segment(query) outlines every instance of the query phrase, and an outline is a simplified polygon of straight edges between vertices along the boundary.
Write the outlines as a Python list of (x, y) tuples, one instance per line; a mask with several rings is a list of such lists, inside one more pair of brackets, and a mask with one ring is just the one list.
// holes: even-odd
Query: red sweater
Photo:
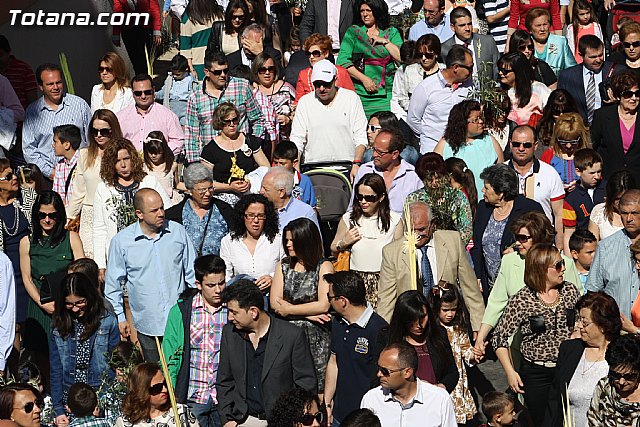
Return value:
[[(161, 30), (162, 22), (160, 12), (160, 8), (158, 0), (114, 0), (114, 5), (113, 9), (114, 13), (122, 13), (126, 14), (135, 12), (136, 13), (149, 13), (149, 17), (148, 24), (143, 27), (153, 30), (153, 35), (161, 35)], [(121, 31), (122, 26), (113, 25), (113, 36), (119, 36)], [(131, 25), (123, 25), (125, 27), (130, 27), (135, 25), (135, 18), (131, 18)], [(127, 17), (125, 17), (125, 24), (127, 21)], [(131, 6), (136, 5), (135, 8)], [(142, 18), (140, 22), (144, 21)]]
[(533, 8), (543, 8), (549, 10), (552, 19), (550, 31), (557, 31), (562, 30), (559, 10), (560, 12), (559, 0), (528, 0), (525, 4), (520, 0), (511, 0), (510, 9), (510, 16), (508, 26), (511, 29), (518, 29), (527, 30), (525, 23), (526, 13)]

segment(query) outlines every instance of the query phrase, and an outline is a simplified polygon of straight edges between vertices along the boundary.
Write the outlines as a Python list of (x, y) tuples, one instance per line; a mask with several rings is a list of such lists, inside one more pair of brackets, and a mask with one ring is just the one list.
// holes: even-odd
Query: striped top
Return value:
[[(503, 19), (492, 24), (488, 24), (489, 30), (489, 35), (493, 36), (499, 52), (503, 52), (506, 44), (509, 18), (508, 13)], [(498, 13), (502, 10), (509, 7), (509, 0), (489, 0), (484, 2), (485, 13), (486, 17), (492, 16)]]
[(2, 74), (8, 79), (16, 93), (24, 109), (28, 106), (27, 93), (38, 90), (35, 74), (30, 66), (25, 62), (17, 59), (11, 54), (8, 67)]
[(192, 60), (193, 69), (197, 72), (199, 82), (204, 79), (204, 57), (211, 31), (212, 22), (203, 25), (191, 22), (186, 11), (182, 17), (180, 28), (180, 53), (188, 59)]

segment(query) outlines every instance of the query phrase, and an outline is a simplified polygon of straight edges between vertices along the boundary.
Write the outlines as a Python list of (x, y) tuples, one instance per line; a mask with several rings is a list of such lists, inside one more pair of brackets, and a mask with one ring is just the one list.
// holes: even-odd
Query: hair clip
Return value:
[(465, 172), (469, 169), (468, 168), (467, 166), (464, 166), (462, 172), (465, 173), (467, 173)]
[(151, 142), (151, 141), (155, 141), (160, 143), (164, 143), (163, 142), (161, 139), (155, 138), (151, 138), (147, 137), (144, 141), (145, 144)]
[(445, 292), (450, 290), (448, 282), (442, 280), (440, 281), (439, 281), (437, 285), (432, 288), (431, 290), (434, 296), (437, 296), (440, 300), (442, 297), (444, 292)]

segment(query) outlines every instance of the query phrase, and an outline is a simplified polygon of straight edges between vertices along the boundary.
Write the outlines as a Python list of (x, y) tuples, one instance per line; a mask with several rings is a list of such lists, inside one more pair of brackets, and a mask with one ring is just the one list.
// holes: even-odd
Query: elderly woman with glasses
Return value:
[[(537, 244), (527, 251), (525, 259), (524, 281), (526, 285), (509, 300), (493, 334), (492, 344), (507, 376), (508, 385), (513, 392), (524, 394), (524, 399), (535, 426), (542, 426), (547, 404), (548, 394), (555, 375), (560, 344), (569, 338), (575, 327), (575, 307), (579, 297), (579, 292), (575, 285), (565, 280), (565, 261), (558, 250), (550, 244)], [(515, 369), (509, 350), (509, 339), (516, 332), (523, 334), (520, 348), (523, 358), (519, 371)]]
[[(310, 67), (301, 70), (297, 79), (295, 100), (296, 104), (302, 96), (315, 91), (311, 79), (312, 69), (314, 64), (324, 59), (328, 59), (332, 50), (332, 39), (328, 36), (315, 33), (305, 39), (303, 48), (309, 61)], [(337, 79), (336, 83), (338, 87), (354, 90), (354, 85), (348, 72), (344, 67), (336, 66), (337, 72)]]

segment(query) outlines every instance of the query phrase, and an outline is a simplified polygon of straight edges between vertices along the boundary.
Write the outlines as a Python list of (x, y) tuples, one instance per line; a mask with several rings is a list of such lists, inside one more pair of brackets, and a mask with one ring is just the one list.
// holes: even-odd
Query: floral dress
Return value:
[[(118, 417), (114, 425), (116, 427), (174, 427), (177, 425), (173, 409), (170, 409), (161, 415), (151, 419), (144, 419), (134, 424), (131, 423), (123, 418), (122, 416)], [(177, 404), (178, 413), (179, 415), (180, 425), (184, 427), (200, 427), (196, 417), (185, 404)]]
[(468, 381), (465, 364), (469, 366), (473, 365), (472, 357), (473, 355), (470, 341), (467, 333), (452, 326), (444, 326), (447, 331), (449, 340), (459, 374), (459, 379), (457, 384), (451, 395), (454, 405), (457, 424), (464, 424), (473, 418), (477, 411), (477, 409), (469, 389)]

